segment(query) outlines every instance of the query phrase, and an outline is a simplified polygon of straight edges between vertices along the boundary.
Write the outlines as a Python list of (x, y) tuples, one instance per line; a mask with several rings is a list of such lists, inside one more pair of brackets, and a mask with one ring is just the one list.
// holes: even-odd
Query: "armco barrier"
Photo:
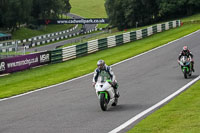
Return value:
[(136, 38), (137, 40), (142, 39), (142, 31), (141, 30), (137, 30), (136, 33)]
[(87, 43), (82, 43), (84, 44), (76, 45), (76, 56), (79, 57), (87, 54), (88, 52), (88, 47), (87, 49), (88, 45)]
[(133, 41), (137, 40), (136, 33), (136, 31), (132, 31), (134, 32), (130, 32), (130, 40)]
[(119, 35), (114, 36), (116, 37), (116, 45), (119, 45), (123, 44), (123, 34)]
[(173, 22), (169, 22), (169, 29), (173, 28)]
[(152, 27), (153, 31), (153, 34), (156, 34), (157, 32), (157, 26), (156, 25)]
[(24, 43), (38, 40), (42, 39), (51, 38), (49, 37), (54, 37), (54, 36), (57, 38), (59, 37), (57, 37), (56, 36), (60, 35), (64, 35), (69, 32), (75, 30), (78, 26), (79, 25), (75, 25), (74, 27), (68, 30), (57, 32), (47, 34), (39, 36), (37, 36), (30, 38), (19, 41), (19, 43)]
[(33, 67), (34, 67), (50, 63), (50, 52), (43, 52), (39, 53), (26, 55), (23, 55), (15, 57), (6, 58), (4, 59), (0, 59), (0, 74), (11, 73), (24, 70), (29, 69)]
[(62, 57), (63, 61), (65, 61), (71, 59), (76, 58), (76, 46), (74, 45), (72, 46), (66, 47), (62, 49)]
[(98, 49), (100, 50), (107, 49), (108, 46), (107, 42), (107, 38), (102, 38), (104, 39), (99, 39), (98, 42)]
[(0, 53), (3, 52), (1, 53), (8, 52), (12, 52), (17, 50), (17, 41), (3, 41), (5, 42), (0, 42)]
[(116, 37), (114, 36), (109, 36), (111, 37), (107, 37), (108, 41), (108, 46), (109, 48), (112, 47), (116, 46)]
[(161, 27), (162, 31), (161, 29), (162, 32), (166, 30), (166, 28), (165, 24), (161, 24)]
[(147, 31), (147, 29), (142, 29), (142, 38), (144, 38), (148, 36)]
[(130, 32), (126, 33), (123, 33), (123, 43), (127, 43), (131, 41), (130, 38)]
[(88, 53), (92, 53), (98, 51), (98, 40), (97, 39), (95, 40), (89, 41), (88, 44)]
[(149, 36), (153, 34), (153, 27), (151, 26), (152, 27), (148, 27), (147, 30), (147, 35)]
[(57, 63), (62, 62), (63, 59), (62, 54), (62, 49), (59, 49), (51, 51), (51, 63)]

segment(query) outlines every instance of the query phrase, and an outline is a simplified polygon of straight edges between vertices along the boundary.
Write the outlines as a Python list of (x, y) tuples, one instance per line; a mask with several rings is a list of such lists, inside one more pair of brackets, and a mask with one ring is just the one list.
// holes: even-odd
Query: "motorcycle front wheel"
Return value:
[(103, 111), (106, 111), (107, 109), (107, 102), (105, 96), (105, 95), (106, 94), (102, 93), (100, 95), (100, 106)]
[(184, 78), (187, 79), (187, 70), (185, 69), (183, 70), (184, 76)]

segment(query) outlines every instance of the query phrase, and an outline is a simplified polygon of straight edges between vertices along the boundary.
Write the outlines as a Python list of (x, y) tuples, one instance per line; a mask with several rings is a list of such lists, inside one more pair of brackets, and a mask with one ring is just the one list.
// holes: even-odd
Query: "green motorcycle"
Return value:
[(182, 56), (179, 63), (181, 66), (182, 71), (184, 75), (185, 80), (186, 79), (190, 76), (192, 75), (191, 62), (191, 58), (189, 58), (186, 56)]

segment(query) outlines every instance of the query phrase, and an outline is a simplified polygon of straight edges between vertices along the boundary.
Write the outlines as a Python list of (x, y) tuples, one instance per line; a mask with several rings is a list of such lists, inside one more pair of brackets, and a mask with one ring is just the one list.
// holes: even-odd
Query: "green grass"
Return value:
[(173, 100), (172, 101), (143, 120), (131, 130), (127, 133), (199, 133), (200, 129), (200, 101), (200, 95), (199, 97), (200, 91), (200, 81), (198, 81), (198, 82)]
[(100, 59), (104, 59), (108, 65), (115, 63), (133, 56), (151, 49), (186, 35), (199, 29), (200, 29), (200, 24), (187, 24), (182, 27), (170, 30), (162, 33), (156, 34), (151, 37), (145, 38), (145, 39), (126, 44), (120, 46), (97, 52), (93, 54), (72, 60), (67, 61), (62, 63), (49, 65), (38, 68), (33, 69), (15, 73), (5, 76), (0, 78), (0, 98), (11, 97), (9, 96), (15, 95), (40, 88), (65, 81), (88, 73), (93, 72), (96, 67), (96, 61)]
[(200, 14), (196, 14), (188, 17), (181, 18), (181, 21), (184, 22), (193, 21), (200, 20), (199, 17), (200, 19)]
[(71, 0), (70, 3), (72, 7), (70, 12), (86, 18), (106, 18), (107, 16), (104, 5), (105, 1), (106, 0)]
[(75, 25), (71, 24), (66, 25), (68, 24), (64, 25), (52, 25), (44, 26), (39, 30), (34, 30), (27, 28), (21, 28), (13, 33), (12, 36), (13, 39), (19, 39), (19, 40), (31, 38), (32, 37), (41, 35), (55, 32), (66, 30), (71, 28)]

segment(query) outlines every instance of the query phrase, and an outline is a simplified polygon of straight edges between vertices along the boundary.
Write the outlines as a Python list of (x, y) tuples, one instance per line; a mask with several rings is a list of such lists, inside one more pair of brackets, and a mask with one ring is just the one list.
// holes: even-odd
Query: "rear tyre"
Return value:
[(107, 103), (105, 98), (105, 94), (103, 93), (101, 94), (100, 95), (100, 106), (103, 111), (106, 111), (107, 109)]

